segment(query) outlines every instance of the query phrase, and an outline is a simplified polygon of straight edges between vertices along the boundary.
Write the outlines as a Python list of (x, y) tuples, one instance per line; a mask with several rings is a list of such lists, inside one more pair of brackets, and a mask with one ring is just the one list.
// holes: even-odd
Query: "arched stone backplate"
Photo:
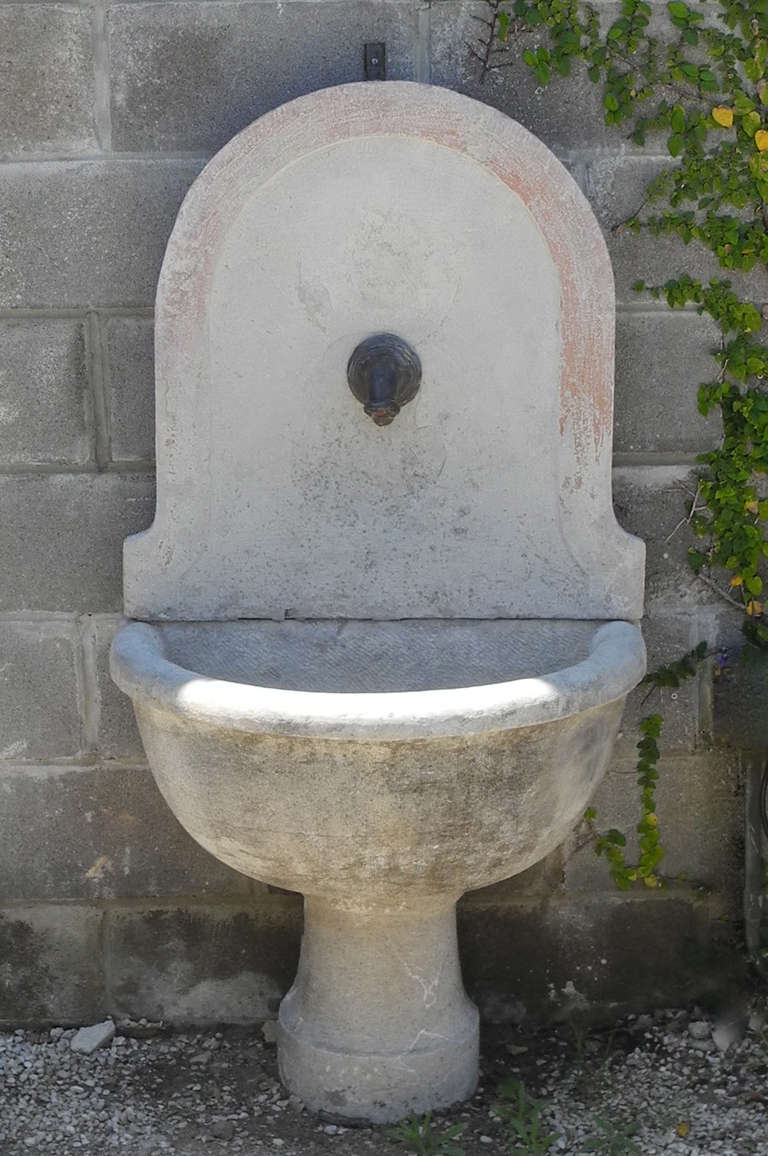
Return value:
[[(542, 142), (500, 112), (450, 91), (409, 82), (350, 84), (317, 92), (264, 115), (219, 151), (190, 189), (169, 242), (158, 286), (156, 315), (157, 511), (154, 525), (125, 543), (125, 603), (128, 616), (146, 619), (328, 618), (639, 618), (642, 612), (644, 546), (618, 528), (611, 505), (614, 290), (607, 250), (591, 209), (570, 175)], [(420, 392), (387, 427), (369, 421), (346, 385), (346, 361), (360, 341), (377, 332), (393, 332), (413, 346), (424, 370)]]

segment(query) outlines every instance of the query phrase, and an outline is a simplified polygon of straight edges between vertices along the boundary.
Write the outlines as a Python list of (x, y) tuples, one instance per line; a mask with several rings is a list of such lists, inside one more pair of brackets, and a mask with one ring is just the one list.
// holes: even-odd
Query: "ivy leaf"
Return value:
[(734, 122), (734, 113), (733, 109), (723, 106), (716, 106), (711, 111), (712, 118), (720, 127), (727, 128), (731, 128)]
[(743, 116), (755, 109), (755, 103), (745, 94), (741, 92), (737, 92), (734, 96), (734, 106), (737, 113)]
[(682, 153), (684, 146), (684, 141), (682, 136), (680, 133), (676, 133), (668, 138), (667, 145), (669, 153), (673, 157), (677, 157)]
[(741, 127), (743, 132), (749, 137), (754, 137), (761, 124), (760, 114), (753, 110), (744, 115), (741, 121)]

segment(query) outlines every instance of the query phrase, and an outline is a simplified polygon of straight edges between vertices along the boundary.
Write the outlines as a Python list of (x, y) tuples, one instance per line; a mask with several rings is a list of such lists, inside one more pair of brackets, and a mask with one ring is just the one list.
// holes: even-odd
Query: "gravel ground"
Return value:
[[(486, 1031), (481, 1087), (473, 1100), (431, 1121), (437, 1137), (454, 1124), (464, 1126), (457, 1144), (467, 1156), (547, 1152), (547, 1147), (514, 1147), (509, 1115), (552, 1134), (551, 1153), (674, 1154), (681, 1156), (768, 1156), (768, 1009), (764, 1001), (747, 1013), (736, 1012), (713, 1023), (699, 1008), (628, 1018), (605, 1030), (585, 1029), (576, 1022), (536, 1032), (496, 1028)], [(112, 1042), (88, 1056), (72, 1051), (73, 1029), (0, 1033), (0, 1154), (7, 1156), (121, 1153), (125, 1156), (247, 1156), (276, 1155), (394, 1156), (419, 1149), (393, 1137), (391, 1128), (346, 1128), (312, 1116), (278, 1084), (275, 1049), (258, 1029), (225, 1029), (217, 1033), (175, 1034), (143, 1024), (119, 1026)], [(504, 1082), (513, 1081), (504, 1108), (497, 1111)], [(526, 1098), (521, 1105), (516, 1081), (523, 1083)], [(547, 1100), (546, 1106), (534, 1106), (531, 1097)], [(444, 1150), (435, 1146), (421, 1150), (438, 1154)]]

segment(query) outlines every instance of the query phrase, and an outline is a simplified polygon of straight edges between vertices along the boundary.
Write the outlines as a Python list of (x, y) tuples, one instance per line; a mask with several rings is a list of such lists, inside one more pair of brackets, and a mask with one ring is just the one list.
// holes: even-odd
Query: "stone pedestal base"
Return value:
[(297, 977), (280, 1007), (278, 1041), (279, 1072), (287, 1088), (301, 1098), (308, 1108), (345, 1119), (383, 1123), (447, 1106), (473, 1095), (478, 1075), (478, 1012), (464, 992), (458, 959), (454, 898), (413, 902), (404, 910), (343, 907), (315, 897), (305, 899), (305, 928)]

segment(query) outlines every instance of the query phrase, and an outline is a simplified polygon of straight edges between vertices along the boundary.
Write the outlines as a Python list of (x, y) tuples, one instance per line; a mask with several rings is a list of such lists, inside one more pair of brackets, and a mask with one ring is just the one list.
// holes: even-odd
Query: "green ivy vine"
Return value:
[[(596, 827), (597, 812), (591, 807), (586, 810), (584, 818), (596, 855), (606, 858), (612, 878), (619, 889), (626, 890), (635, 882), (640, 881), (649, 888), (663, 887), (666, 881), (658, 869), (665, 854), (660, 835), (656, 802), (656, 788), (659, 776), (658, 765), (660, 754), (658, 743), (663, 727), (663, 717), (657, 713), (645, 716), (639, 723), (640, 738), (637, 744), (636, 776), (640, 794), (640, 818), (637, 827), (639, 859), (633, 864), (628, 862), (626, 856), (627, 837), (615, 827), (600, 833)], [(641, 683), (650, 687), (650, 693), (665, 688), (678, 688), (682, 682), (694, 677), (700, 664), (708, 655), (707, 642), (703, 642), (673, 662), (659, 667), (645, 676)]]

